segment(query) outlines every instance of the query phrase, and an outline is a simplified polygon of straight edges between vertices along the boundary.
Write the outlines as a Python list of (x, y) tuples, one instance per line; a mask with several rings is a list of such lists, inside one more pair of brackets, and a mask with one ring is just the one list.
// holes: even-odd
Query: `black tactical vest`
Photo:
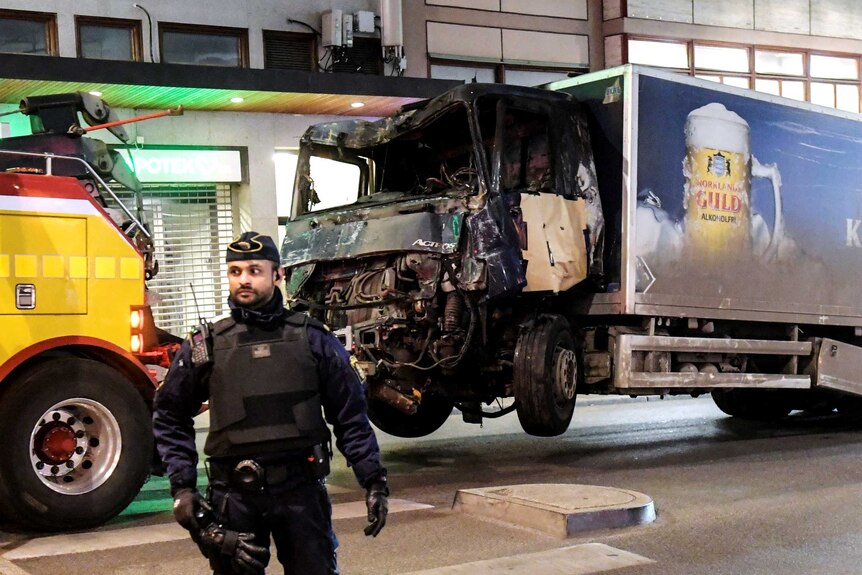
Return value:
[(302, 314), (288, 314), (282, 326), (272, 330), (236, 322), (232, 317), (218, 321), (213, 328), (213, 349), (214, 361), (209, 383), (210, 407), (210, 427), (204, 450), (209, 457), (244, 457), (293, 451), (328, 441), (330, 434), (322, 416), (317, 365), (309, 346), (307, 335), (307, 317)]

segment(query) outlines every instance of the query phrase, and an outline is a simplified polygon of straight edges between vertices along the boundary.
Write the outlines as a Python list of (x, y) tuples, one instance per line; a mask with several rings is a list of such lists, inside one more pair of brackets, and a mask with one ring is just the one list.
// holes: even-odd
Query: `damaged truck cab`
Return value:
[[(601, 271), (602, 214), (586, 123), (576, 102), (570, 96), (537, 89), (471, 84), (377, 122), (349, 121), (312, 126), (302, 138), (297, 170), (294, 217), (287, 227), (281, 257), (290, 274), (286, 292), (294, 307), (307, 309), (340, 333), (367, 376), (372, 420), (385, 431), (402, 436), (422, 436), (439, 428), (456, 403), (470, 421), (513, 408), (483, 413), (480, 406), (504, 397), (530, 395), (516, 404), (525, 430), (542, 436), (563, 433), (572, 416), (578, 371), (574, 335), (564, 320), (542, 315), (535, 295), (564, 290)], [(351, 186), (327, 182), (334, 172), (350, 179)], [(527, 266), (533, 250), (551, 254)]]
[(717, 406), (732, 417), (778, 420), (794, 410), (837, 412), (862, 420), (862, 247), (857, 158), (862, 157), (862, 117), (668, 72), (630, 65), (567, 79), (543, 89), (467, 84), (376, 122), (357, 120), (311, 126), (301, 140), (291, 222), (286, 225), (281, 259), (288, 270), (287, 294), (294, 308), (303, 309), (336, 329), (365, 373), (371, 418), (386, 433), (414, 438), (436, 430), (456, 405), (469, 423), (515, 411), (526, 432), (549, 437), (566, 431), (578, 394), (654, 395), (711, 393)]

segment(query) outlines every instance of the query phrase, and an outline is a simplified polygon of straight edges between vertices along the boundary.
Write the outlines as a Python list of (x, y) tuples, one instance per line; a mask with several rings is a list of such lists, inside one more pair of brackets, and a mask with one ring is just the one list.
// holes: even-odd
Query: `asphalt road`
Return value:
[[(378, 539), (363, 537), (360, 501), (364, 495), (338, 457), (330, 483), (338, 518), (334, 524), (341, 543), (339, 557), (343, 574), (396, 574), (530, 553), (542, 553), (587, 543), (597, 543), (653, 561), (612, 571), (618, 575), (769, 574), (862, 574), (862, 467), (858, 461), (862, 432), (833, 418), (795, 414), (780, 424), (743, 423), (721, 414), (708, 398), (594, 401), (583, 397), (569, 432), (558, 438), (535, 438), (522, 434), (515, 415), (487, 421), (483, 427), (464, 424), (456, 414), (437, 433), (417, 441), (380, 436), (394, 498), (402, 500)], [(47, 539), (41, 534), (0, 532), (0, 571), (3, 575), (44, 574), (193, 575), (210, 573), (196, 549), (172, 524), (165, 484), (154, 480), (124, 515), (96, 531)], [(658, 518), (651, 525), (590, 532), (563, 540), (519, 527), (466, 515), (450, 510), (457, 489), (526, 483), (573, 483), (609, 486), (642, 492), (654, 498)], [(599, 572), (609, 567), (596, 564), (588, 570), (573, 563), (553, 573), (567, 574)], [(276, 563), (267, 572), (283, 573)]]

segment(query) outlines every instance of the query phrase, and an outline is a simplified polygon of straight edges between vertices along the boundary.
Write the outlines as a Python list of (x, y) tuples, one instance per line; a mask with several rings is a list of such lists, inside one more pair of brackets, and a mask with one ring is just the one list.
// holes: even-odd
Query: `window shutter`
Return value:
[(269, 69), (282, 69), (311, 71), (316, 69), (315, 46), (315, 38), (313, 34), (276, 31), (263, 31), (264, 47), (264, 68)]

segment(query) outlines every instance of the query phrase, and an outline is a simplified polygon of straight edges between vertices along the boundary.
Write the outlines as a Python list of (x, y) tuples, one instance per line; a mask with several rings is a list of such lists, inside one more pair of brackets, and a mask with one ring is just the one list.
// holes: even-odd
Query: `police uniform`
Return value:
[[(331, 507), (324, 483), (329, 461), (322, 448), (328, 444), (330, 435), (326, 422), (332, 424), (337, 445), (363, 487), (386, 486), (386, 472), (380, 461), (379, 447), (367, 417), (364, 390), (340, 341), (322, 324), (303, 314), (285, 310), (280, 290), (276, 287), (273, 299), (259, 309), (242, 308), (229, 299), (231, 315), (214, 323), (212, 331), (212, 361), (198, 366), (192, 360), (192, 347), (188, 339), (180, 348), (155, 399), (153, 423), (157, 447), (168, 472), (172, 494), (196, 488), (197, 456), (193, 418), (208, 399), (210, 407), (210, 428), (204, 448), (210, 473), (209, 500), (216, 522), (237, 532), (254, 534), (254, 544), (268, 548), (271, 535), (286, 573), (337, 573), (335, 550), (338, 544), (331, 525)], [(210, 557), (215, 573), (232, 573), (229, 560)]]

